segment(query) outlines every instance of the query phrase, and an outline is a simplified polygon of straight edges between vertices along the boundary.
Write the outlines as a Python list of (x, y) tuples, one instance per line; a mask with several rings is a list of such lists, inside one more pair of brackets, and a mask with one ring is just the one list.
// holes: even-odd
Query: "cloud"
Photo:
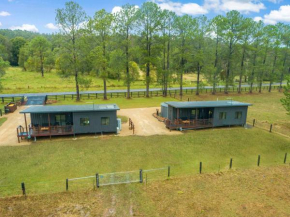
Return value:
[(161, 9), (166, 10), (172, 11), (176, 13), (178, 15), (188, 14), (191, 15), (196, 15), (207, 14), (208, 12), (208, 10), (199, 5), (195, 3), (186, 3), (184, 4), (179, 2), (175, 2), (168, 0), (153, 0)]
[(242, 13), (248, 13), (253, 12), (257, 13), (261, 11), (259, 10), (266, 9), (265, 5), (261, 2), (256, 0), (204, 0), (204, 8), (209, 10), (213, 10), (216, 12), (221, 12), (219, 11), (227, 12), (232, 10), (236, 10)]
[(13, 2), (15, 0), (8, 0), (8, 2)]
[(1, 11), (0, 14), (0, 16), (10, 16), (11, 14), (10, 13), (5, 11)]
[(35, 25), (28, 24), (24, 24), (21, 26), (14, 26), (10, 27), (11, 30), (15, 30), (19, 29), (20, 30), (24, 30), (28, 31), (37, 32), (39, 31)]
[[(258, 13), (261, 9), (266, 9), (265, 5), (260, 1), (258, 0), (204, 0), (204, 4), (200, 5), (196, 3), (192, 0), (192, 2), (184, 3), (177, 2), (177, 0), (151, 0), (154, 2), (158, 4), (161, 9), (165, 9), (168, 10), (173, 11), (178, 15), (188, 14), (191, 15), (197, 15), (206, 14), (210, 12), (211, 11), (213, 11), (217, 13), (223, 12), (227, 12), (232, 10), (236, 10), (242, 13), (246, 14), (252, 12)], [(279, 0), (274, 0), (277, 1), (281, 1)]]
[(280, 6), (279, 10), (271, 10), (269, 14), (265, 14), (263, 18), (261, 18), (265, 24), (270, 24), (274, 25), (279, 22), (286, 22), (290, 23), (290, 5), (282, 5), (284, 6)]
[(1, 28), (2, 24), (0, 21), (0, 26)]
[(277, 4), (282, 2), (284, 0), (268, 0), (269, 2)]
[(256, 2), (249, 0), (251, 1), (239, 0), (241, 1), (234, 0), (230, 0), (232, 1), (223, 1), (222, 5), (220, 6), (221, 10), (226, 12), (227, 11), (235, 10), (239, 11), (243, 13), (255, 12), (257, 13), (261, 11), (259, 10), (266, 9), (265, 5), (262, 3), (254, 3)]
[(253, 20), (256, 22), (260, 22), (259, 21), (263, 20), (263, 18), (259, 16), (256, 17), (255, 16)]
[(57, 26), (52, 23), (49, 23), (44, 26), (47, 28), (52, 30), (56, 30), (59, 28)]
[[(111, 14), (112, 13), (113, 14), (120, 13), (118, 12), (122, 11), (122, 7), (118, 6), (115, 6), (112, 10)], [(137, 9), (139, 9), (139, 6), (137, 5), (133, 6)]]
[(119, 6), (115, 6), (112, 10), (112, 12), (110, 13), (114, 14), (119, 13), (122, 9), (123, 8)]

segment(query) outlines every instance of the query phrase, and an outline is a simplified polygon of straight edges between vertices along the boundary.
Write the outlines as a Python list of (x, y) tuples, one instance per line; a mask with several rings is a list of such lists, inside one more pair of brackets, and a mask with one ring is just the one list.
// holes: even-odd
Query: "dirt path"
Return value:
[[(171, 132), (165, 127), (164, 123), (159, 121), (151, 115), (157, 110), (155, 109), (160, 109), (160, 107), (152, 107), (150, 108), (142, 108), (126, 109), (122, 109), (118, 111), (118, 115), (126, 116), (132, 119), (133, 122), (135, 126), (135, 135), (145, 136), (156, 135), (172, 135), (181, 134), (181, 132), (177, 131), (171, 131)], [(122, 130), (120, 134), (120, 136), (124, 136), (133, 135), (132, 130), (129, 130), (129, 123), (127, 123), (122, 125)]]
[[(14, 113), (10, 113), (4, 116), (5, 117), (8, 119), (0, 126), (0, 146), (7, 146), (24, 145), (28, 145), (31, 143), (24, 140), (22, 140), (21, 143), (18, 143), (17, 136), (16, 128), (20, 125), (24, 126), (25, 128), (25, 124), (24, 115), (19, 113), (20, 111), (25, 109), (27, 107), (18, 107), (16, 111)], [(27, 115), (27, 122), (29, 125), (30, 121), (30, 115)]]

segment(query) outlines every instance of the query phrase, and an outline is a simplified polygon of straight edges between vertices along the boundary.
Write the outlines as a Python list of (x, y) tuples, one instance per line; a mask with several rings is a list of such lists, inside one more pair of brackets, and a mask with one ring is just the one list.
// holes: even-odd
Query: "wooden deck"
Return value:
[(73, 125), (67, 125), (65, 126), (46, 126), (30, 127), (30, 133), (31, 137), (48, 136), (65, 135), (70, 135), (74, 134), (73, 129)]
[(164, 122), (167, 128), (171, 130), (174, 129), (178, 130), (185, 129), (196, 129), (209, 128), (213, 127), (213, 119), (198, 119), (186, 120), (176, 119), (173, 121), (166, 119)]

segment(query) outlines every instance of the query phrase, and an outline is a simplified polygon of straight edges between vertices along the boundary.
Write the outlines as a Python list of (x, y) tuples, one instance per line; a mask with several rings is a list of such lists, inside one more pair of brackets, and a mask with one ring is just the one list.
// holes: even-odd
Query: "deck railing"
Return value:
[(30, 128), (30, 132), (31, 136), (42, 136), (59, 135), (66, 135), (73, 134), (73, 125), (67, 125), (63, 126), (31, 126)]
[(166, 119), (165, 122), (166, 127), (170, 129), (190, 128), (192, 129), (205, 128), (212, 127), (213, 125), (213, 119), (190, 119), (186, 120), (176, 119), (173, 121)]

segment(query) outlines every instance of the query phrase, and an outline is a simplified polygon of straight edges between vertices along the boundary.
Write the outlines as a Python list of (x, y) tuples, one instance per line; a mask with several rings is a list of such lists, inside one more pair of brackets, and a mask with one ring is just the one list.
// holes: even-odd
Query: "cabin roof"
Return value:
[(113, 111), (120, 110), (120, 108), (115, 104), (92, 104), (88, 105), (70, 105), (50, 106), (32, 106), (20, 112), (21, 113), (56, 113), (75, 112), (85, 112), (104, 111)]
[(201, 108), (218, 107), (238, 107), (245, 106), (249, 106), (253, 105), (249, 103), (245, 103), (236, 101), (227, 100), (225, 101), (200, 101), (182, 102), (167, 102), (165, 103), (175, 108)]

